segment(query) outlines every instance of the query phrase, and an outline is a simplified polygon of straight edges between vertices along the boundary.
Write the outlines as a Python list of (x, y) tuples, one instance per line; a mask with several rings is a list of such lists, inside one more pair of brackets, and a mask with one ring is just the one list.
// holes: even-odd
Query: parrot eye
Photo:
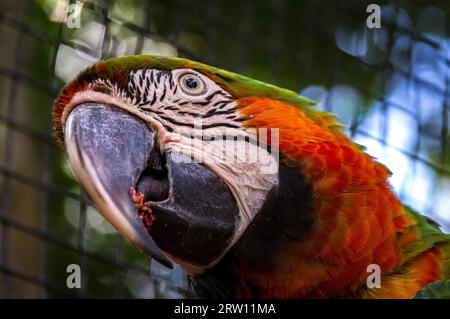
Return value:
[(185, 73), (179, 78), (179, 82), (181, 87), (184, 92), (190, 95), (201, 95), (205, 93), (206, 91), (206, 85), (202, 79), (198, 76), (192, 73)]

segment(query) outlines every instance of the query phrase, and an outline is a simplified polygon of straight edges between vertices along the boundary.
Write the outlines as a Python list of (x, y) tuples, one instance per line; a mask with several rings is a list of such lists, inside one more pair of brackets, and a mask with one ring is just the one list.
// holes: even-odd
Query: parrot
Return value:
[[(100, 60), (89, 66), (62, 88), (55, 101), (53, 112), (53, 133), (65, 152), (73, 174), (99, 212), (129, 243), (168, 268), (179, 267), (186, 273), (191, 288), (199, 297), (210, 298), (264, 299), (295, 298), (410, 298), (428, 296), (449, 297), (450, 261), (450, 235), (442, 231), (437, 223), (402, 204), (389, 183), (390, 171), (347, 136), (336, 116), (318, 109), (315, 102), (292, 91), (235, 73), (184, 58), (152, 55), (131, 55)], [(429, 284), (443, 282), (435, 294)]]

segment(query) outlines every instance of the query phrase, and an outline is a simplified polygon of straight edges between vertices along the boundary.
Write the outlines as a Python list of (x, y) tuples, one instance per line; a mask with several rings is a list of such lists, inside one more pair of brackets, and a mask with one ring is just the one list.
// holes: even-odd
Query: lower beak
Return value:
[[(209, 265), (218, 259), (229, 246), (239, 225), (239, 212), (236, 201), (227, 187), (217, 176), (200, 164), (181, 154), (168, 152), (163, 154), (157, 149), (153, 132), (144, 122), (131, 114), (113, 107), (94, 103), (85, 103), (74, 108), (69, 115), (65, 127), (65, 143), (69, 162), (75, 176), (87, 193), (98, 210), (118, 231), (134, 245), (150, 255), (164, 265), (171, 268), (172, 264), (168, 257), (178, 262), (199, 266)], [(144, 194), (144, 198), (155, 217), (151, 227), (145, 226), (142, 220), (137, 216), (136, 209), (129, 193), (131, 186)]]

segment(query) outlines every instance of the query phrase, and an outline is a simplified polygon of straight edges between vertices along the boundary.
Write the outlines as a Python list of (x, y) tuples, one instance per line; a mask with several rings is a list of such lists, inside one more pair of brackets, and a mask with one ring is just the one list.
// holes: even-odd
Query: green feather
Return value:
[(443, 255), (441, 258), (442, 263), (441, 268), (441, 274), (443, 279), (450, 279), (450, 234), (443, 233), (438, 223), (427, 217), (420, 214), (405, 206), (406, 214), (410, 214), (417, 223), (412, 227), (415, 227), (418, 233), (418, 239), (406, 247), (403, 251), (403, 264), (414, 258), (424, 252), (434, 247), (439, 248)]
[(426, 286), (420, 291), (415, 295), (414, 299), (450, 299), (450, 280), (443, 280), (441, 281), (437, 281), (430, 284)]
[(404, 249), (403, 253), (403, 257), (405, 261), (407, 261), (415, 257), (433, 247), (437, 245), (442, 247), (445, 254), (448, 245), (450, 245), (450, 234), (446, 234), (441, 231), (439, 225), (433, 220), (414, 211), (410, 208), (404, 206), (404, 208), (408, 214), (410, 214), (417, 223), (414, 227), (418, 228), (417, 229), (419, 238)]

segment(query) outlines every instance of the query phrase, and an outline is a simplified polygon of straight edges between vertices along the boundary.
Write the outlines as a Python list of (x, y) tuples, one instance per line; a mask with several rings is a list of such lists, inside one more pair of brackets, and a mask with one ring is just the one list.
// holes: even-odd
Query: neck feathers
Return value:
[[(271, 261), (263, 261), (258, 265), (249, 262), (243, 258), (239, 258), (236, 275), (250, 287), (257, 287), (257, 297), (300, 297), (304, 296), (317, 297), (338, 296), (358, 288), (368, 276), (367, 270), (368, 264), (378, 264), (383, 272), (393, 271), (401, 262), (402, 242), (398, 239), (400, 234), (414, 222), (406, 215), (400, 202), (392, 192), (387, 180), (390, 173), (387, 169), (364, 152), (342, 133), (337, 124), (325, 114), (323, 119), (316, 113), (311, 117), (311, 110), (305, 111), (287, 104), (266, 98), (247, 98), (240, 101), (242, 114), (250, 118), (244, 123), (248, 127), (279, 129), (279, 148), (283, 158), (284, 165), (298, 171), (310, 191), (309, 202), (301, 206), (296, 206), (296, 216), (308, 216), (312, 217), (307, 230), (300, 228), (296, 231), (289, 230), (296, 236), (285, 236), (279, 252), (273, 253)], [(285, 218), (284, 211), (275, 211), (279, 218)], [(278, 229), (274, 227), (271, 232), (286, 233), (284, 229)], [(281, 195), (279, 200), (284, 201)], [(242, 289), (248, 291), (253, 289)]]

